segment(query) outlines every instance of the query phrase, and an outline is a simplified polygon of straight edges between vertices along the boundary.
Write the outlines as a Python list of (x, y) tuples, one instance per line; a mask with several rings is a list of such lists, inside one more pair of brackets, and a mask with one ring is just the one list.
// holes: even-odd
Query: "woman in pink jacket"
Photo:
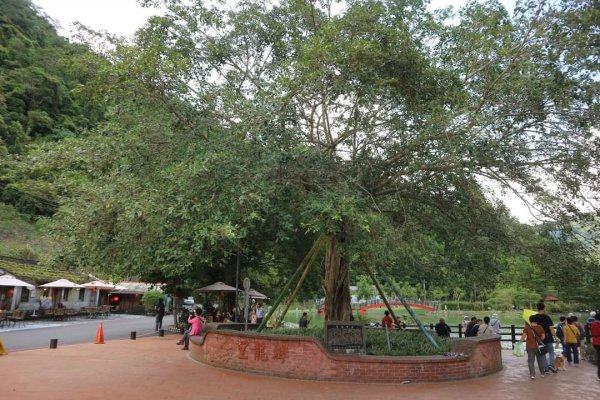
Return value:
[(201, 315), (201, 309), (196, 309), (194, 314), (191, 314), (188, 318), (188, 322), (191, 326), (184, 334), (181, 340), (176, 344), (185, 346), (181, 350), (189, 350), (189, 340), (190, 336), (199, 336), (203, 328), (204, 320)]

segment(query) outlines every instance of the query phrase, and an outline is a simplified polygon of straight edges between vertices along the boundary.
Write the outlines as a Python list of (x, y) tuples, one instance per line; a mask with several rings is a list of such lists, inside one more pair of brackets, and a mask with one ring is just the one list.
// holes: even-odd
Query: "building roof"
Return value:
[(76, 283), (83, 283), (89, 280), (88, 275), (71, 271), (58, 269), (47, 266), (41, 265), (34, 261), (26, 260), (22, 260), (4, 256), (0, 256), (0, 274), (8, 273), (19, 279), (32, 283), (37, 286), (63, 278), (68, 279)]
[(115, 288), (110, 293), (123, 294), (143, 294), (149, 290), (153, 289), (160, 290), (160, 286), (158, 285), (150, 284), (142, 282), (134, 282), (124, 281), (118, 283)]

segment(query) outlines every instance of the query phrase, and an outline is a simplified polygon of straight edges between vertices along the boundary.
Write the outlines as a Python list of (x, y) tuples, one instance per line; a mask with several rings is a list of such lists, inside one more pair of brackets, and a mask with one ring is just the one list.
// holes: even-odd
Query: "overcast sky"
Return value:
[[(157, 14), (156, 10), (139, 6), (135, 0), (33, 0), (33, 3), (44, 10), (46, 14), (60, 24), (59, 34), (67, 36), (75, 33), (73, 23), (79, 22), (95, 30), (105, 30), (111, 33), (127, 37), (131, 37), (136, 30), (143, 25), (150, 15)], [(438, 8), (450, 5), (457, 7), (464, 5), (467, 0), (431, 0), (431, 8)], [(514, 6), (514, 0), (501, 0), (511, 11)]]
[[(60, 25), (59, 34), (68, 37), (76, 33), (73, 23), (79, 22), (94, 30), (103, 30), (129, 38), (134, 34), (137, 29), (143, 25), (149, 16), (158, 13), (153, 9), (143, 8), (137, 4), (136, 0), (33, 0), (34, 4), (41, 8), (51, 18)], [(503, 199), (514, 215), (522, 222), (528, 222), (532, 221), (532, 215), (518, 198), (513, 195), (509, 195)], [(450, 5), (457, 7), (465, 4), (467, 0), (431, 0), (431, 8), (437, 8)], [(514, 0), (501, 0), (511, 12), (514, 6)]]

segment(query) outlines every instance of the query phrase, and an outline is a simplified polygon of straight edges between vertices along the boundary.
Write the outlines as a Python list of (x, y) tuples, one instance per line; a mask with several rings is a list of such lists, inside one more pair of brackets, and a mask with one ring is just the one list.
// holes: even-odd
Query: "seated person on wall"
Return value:
[(384, 329), (391, 329), (394, 325), (393, 319), (392, 318), (388, 310), (387, 309), (384, 313), (384, 316), (381, 321), (381, 324)]
[[(401, 320), (400, 316), (399, 316), (397, 317), (396, 318), (396, 324), (395, 322), (396, 329), (401, 330), (407, 329), (406, 328), (407, 325), (405, 321)], [(406, 317), (405, 318), (406, 320)]]
[(303, 313), (299, 321), (299, 328), (307, 328), (310, 321), (308, 318), (307, 312), (303, 312)]
[(203, 328), (205, 321), (201, 316), (202, 310), (198, 308), (194, 312), (190, 314), (188, 318), (188, 322), (191, 326), (184, 334), (180, 341), (176, 344), (185, 346), (181, 350), (189, 350), (189, 342), (190, 336), (199, 336)]

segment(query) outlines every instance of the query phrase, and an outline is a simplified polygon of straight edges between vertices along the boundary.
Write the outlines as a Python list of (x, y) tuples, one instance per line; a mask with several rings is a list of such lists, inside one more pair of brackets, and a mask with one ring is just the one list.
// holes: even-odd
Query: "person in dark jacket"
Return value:
[(474, 316), (473, 316), (467, 326), (465, 332), (465, 337), (469, 337), (476, 336), (476, 331), (474, 334), (473, 330), (476, 324), (477, 318)]
[(308, 318), (307, 312), (303, 312), (303, 313), (299, 321), (299, 328), (307, 328), (310, 321)]
[(438, 336), (441, 337), (450, 337), (451, 330), (450, 326), (447, 325), (444, 318), (440, 318), (439, 322), (435, 326), (435, 330)]
[(165, 312), (165, 305), (163, 299), (164, 298), (159, 298), (156, 304), (155, 305), (155, 311), (156, 315), (155, 320), (155, 331), (157, 331), (162, 328), (162, 322)]

